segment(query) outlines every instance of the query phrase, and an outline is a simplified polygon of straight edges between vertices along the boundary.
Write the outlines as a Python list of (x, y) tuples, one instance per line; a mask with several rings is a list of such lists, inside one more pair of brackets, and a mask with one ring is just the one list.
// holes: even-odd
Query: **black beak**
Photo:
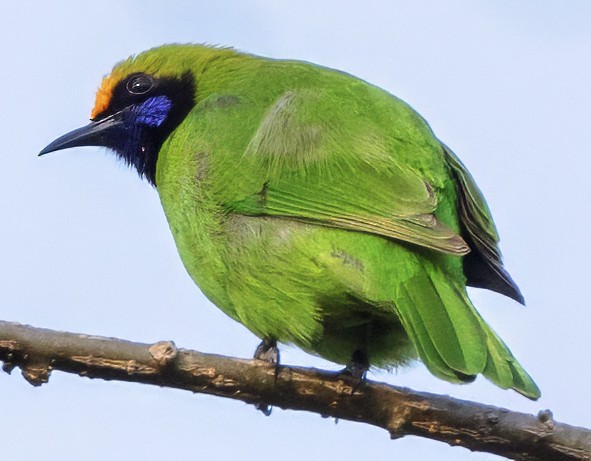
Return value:
[(74, 130), (56, 139), (42, 150), (39, 154), (39, 156), (52, 152), (73, 147), (84, 146), (100, 146), (112, 148), (116, 148), (125, 137), (127, 132), (124, 115), (126, 110), (121, 111), (97, 121), (93, 121), (89, 124), (83, 127)]

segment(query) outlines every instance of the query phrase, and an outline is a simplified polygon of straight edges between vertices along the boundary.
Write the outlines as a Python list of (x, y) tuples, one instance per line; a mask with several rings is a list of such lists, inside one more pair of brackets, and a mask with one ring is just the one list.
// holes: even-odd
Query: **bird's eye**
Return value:
[(130, 78), (126, 84), (126, 88), (129, 93), (135, 95), (141, 95), (146, 93), (150, 91), (154, 85), (154, 81), (150, 76), (143, 74)]

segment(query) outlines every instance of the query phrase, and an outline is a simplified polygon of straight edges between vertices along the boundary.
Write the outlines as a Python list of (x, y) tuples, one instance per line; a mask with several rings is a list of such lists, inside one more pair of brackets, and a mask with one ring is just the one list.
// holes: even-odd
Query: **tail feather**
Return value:
[[(435, 347), (424, 325), (422, 320), (413, 309), (409, 309), (406, 315), (400, 315), (404, 327), (416, 348), (419, 356), (423, 362), (434, 376), (447, 381), (455, 383), (462, 383), (474, 380), (461, 373), (458, 373), (447, 365)], [(412, 315), (411, 319), (407, 318)]]
[(482, 324), (487, 333), (487, 341), (489, 352), (489, 357), (483, 375), (492, 382), (503, 389), (507, 389), (511, 388), (528, 398), (536, 400), (541, 396), (540, 390), (529, 374), (528, 374), (514, 357), (506, 345), (484, 321), (481, 319)]
[(396, 305), (401, 322), (415, 346), (420, 357), (432, 374), (447, 381), (459, 383), (472, 381), (481, 373), (499, 387), (506, 389), (511, 388), (531, 399), (538, 399), (541, 393), (532, 379), (515, 359), (507, 347), (476, 311), (462, 286), (447, 274), (427, 261), (423, 261), (422, 269), (409, 278), (399, 283), (396, 300)]
[(427, 266), (399, 285), (399, 295), (395, 301), (403, 324), (407, 331), (413, 330), (413, 340), (423, 360), (434, 374), (474, 376), (482, 371), (486, 364), (487, 354), (484, 333), (478, 318), (474, 315), (473, 310), (466, 296), (450, 283), (448, 278), (432, 266)]

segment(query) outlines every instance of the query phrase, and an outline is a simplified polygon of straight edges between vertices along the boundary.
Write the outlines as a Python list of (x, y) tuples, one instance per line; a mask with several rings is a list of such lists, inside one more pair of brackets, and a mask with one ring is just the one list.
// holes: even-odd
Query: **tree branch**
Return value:
[(311, 369), (281, 366), (276, 371), (274, 366), (260, 361), (237, 359), (179, 349), (171, 342), (161, 342), (151, 345), (107, 338), (60, 332), (0, 321), (0, 360), (4, 362), (3, 369), (9, 373), (18, 365), (27, 381), (36, 386), (46, 383), (53, 369), (88, 377), (157, 385), (226, 397), (250, 403), (271, 405), (286, 409), (311, 411), (322, 415), (371, 424), (387, 430), (393, 439), (409, 435), (421, 436), (478, 451), (484, 451), (517, 460), (591, 461), (591, 430), (555, 422), (547, 409), (537, 416), (515, 412), (505, 409), (428, 393), (423, 393), (370, 381), (358, 385), (340, 374)]

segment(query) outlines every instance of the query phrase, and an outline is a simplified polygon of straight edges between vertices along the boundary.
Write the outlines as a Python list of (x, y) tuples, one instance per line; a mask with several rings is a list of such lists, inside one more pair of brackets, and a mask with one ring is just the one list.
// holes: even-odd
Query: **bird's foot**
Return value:
[(369, 370), (369, 362), (366, 353), (360, 350), (358, 350), (353, 353), (351, 360), (341, 372), (342, 375), (353, 380), (352, 393), (355, 393), (366, 380), (367, 371)]
[[(279, 350), (277, 346), (277, 341), (273, 339), (263, 339), (255, 351), (254, 356), (254, 360), (262, 360), (269, 363), (274, 366), (274, 374), (275, 380), (277, 380), (279, 369), (279, 361), (280, 357)], [(255, 408), (262, 412), (265, 416), (269, 416), (272, 412), (272, 406), (264, 403), (256, 403)]]
[(258, 346), (254, 354), (254, 359), (267, 361), (269, 363), (278, 366), (279, 362), (279, 350), (277, 346), (277, 341), (273, 339), (269, 340), (265, 338)]

